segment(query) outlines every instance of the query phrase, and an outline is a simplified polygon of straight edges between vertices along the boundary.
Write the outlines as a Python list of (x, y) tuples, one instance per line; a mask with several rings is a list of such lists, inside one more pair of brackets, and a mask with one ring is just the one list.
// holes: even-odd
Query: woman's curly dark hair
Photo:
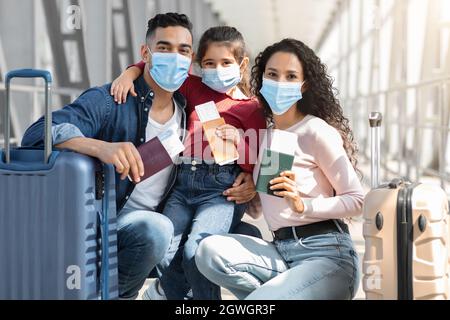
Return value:
[(312, 115), (322, 119), (339, 131), (344, 142), (344, 147), (349, 158), (353, 166), (361, 176), (361, 172), (357, 168), (357, 157), (358, 149), (348, 119), (344, 116), (343, 111), (337, 98), (337, 91), (333, 86), (333, 80), (327, 73), (327, 67), (321, 61), (314, 51), (302, 42), (294, 39), (285, 39), (268, 47), (256, 58), (255, 65), (252, 69), (251, 85), (253, 94), (258, 98), (265, 111), (267, 118), (272, 119), (273, 115), (271, 109), (265, 99), (260, 92), (267, 63), (272, 56), (278, 52), (284, 52), (291, 53), (297, 56), (302, 65), (305, 79), (305, 86), (306, 90), (303, 94), (303, 99), (297, 103), (297, 108), (305, 115)]

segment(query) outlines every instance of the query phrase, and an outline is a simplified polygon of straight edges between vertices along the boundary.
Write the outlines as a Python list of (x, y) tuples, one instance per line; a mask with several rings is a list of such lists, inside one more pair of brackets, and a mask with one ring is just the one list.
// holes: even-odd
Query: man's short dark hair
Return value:
[(175, 13), (169, 12), (171, 13), (158, 14), (153, 18), (148, 21), (148, 28), (146, 36), (147, 42), (149, 38), (154, 35), (156, 28), (165, 28), (169, 27), (178, 26), (186, 28), (192, 34), (193, 25), (189, 19), (185, 14), (181, 14)]

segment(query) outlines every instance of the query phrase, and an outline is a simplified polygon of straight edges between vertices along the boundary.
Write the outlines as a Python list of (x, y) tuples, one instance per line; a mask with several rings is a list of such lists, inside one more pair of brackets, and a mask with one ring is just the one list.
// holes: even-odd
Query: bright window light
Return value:
[(449, 23), (450, 23), (450, 0), (441, 0), (441, 11), (440, 9), (441, 15), (441, 22), (446, 24)]

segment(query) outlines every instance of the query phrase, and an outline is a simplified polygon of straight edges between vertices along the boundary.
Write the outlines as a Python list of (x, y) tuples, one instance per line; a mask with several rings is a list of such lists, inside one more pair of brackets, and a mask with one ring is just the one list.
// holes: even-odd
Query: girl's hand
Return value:
[(236, 146), (240, 143), (241, 137), (238, 129), (230, 125), (226, 124), (226, 125), (221, 126), (216, 129), (216, 135), (224, 140), (228, 140), (233, 141)]
[(135, 91), (134, 84), (134, 80), (137, 79), (136, 75), (137, 71), (132, 69), (139, 69), (132, 66), (130, 69), (124, 71), (118, 78), (113, 81), (111, 88), (111, 94), (114, 98), (115, 102), (119, 104), (127, 102), (126, 101), (129, 92), (135, 98), (137, 95)]
[(295, 173), (291, 171), (286, 171), (281, 173), (280, 177), (272, 180), (270, 183), (272, 185), (270, 189), (273, 190), (278, 190), (274, 194), (281, 197), (285, 198), (288, 202), (291, 208), (296, 212), (302, 214), (305, 210), (303, 201), (301, 198), (297, 189), (297, 185), (295, 181)]

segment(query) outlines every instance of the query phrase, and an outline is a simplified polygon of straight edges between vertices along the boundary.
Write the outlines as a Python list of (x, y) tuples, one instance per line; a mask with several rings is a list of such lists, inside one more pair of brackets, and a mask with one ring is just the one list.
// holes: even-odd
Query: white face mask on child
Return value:
[(227, 67), (220, 67), (213, 69), (202, 69), (202, 82), (209, 87), (214, 90), (221, 93), (226, 93), (237, 85), (241, 82), (241, 75), (240, 66), (236, 64), (232, 64), (231, 66)]

